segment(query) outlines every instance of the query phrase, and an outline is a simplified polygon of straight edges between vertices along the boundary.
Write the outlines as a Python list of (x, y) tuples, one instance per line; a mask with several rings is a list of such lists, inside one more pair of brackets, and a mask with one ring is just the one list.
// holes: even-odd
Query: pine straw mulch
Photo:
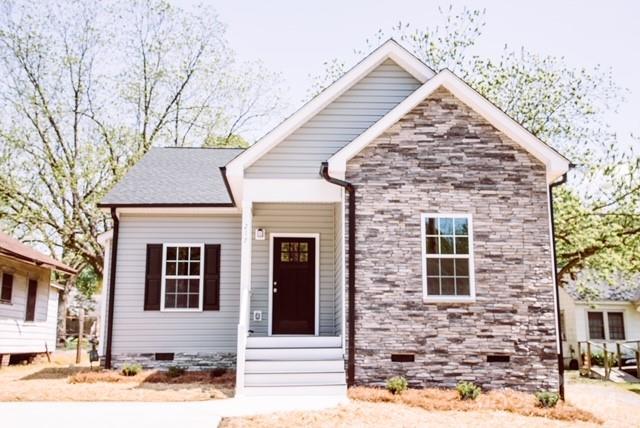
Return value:
[(423, 409), (429, 411), (502, 411), (532, 417), (541, 417), (565, 421), (579, 421), (600, 424), (604, 422), (589, 412), (575, 407), (565, 402), (559, 402), (555, 408), (545, 408), (539, 407), (533, 395), (506, 389), (484, 392), (475, 400), (460, 400), (456, 391), (452, 389), (429, 388), (425, 389), (409, 389), (401, 394), (395, 395), (382, 388), (355, 387), (349, 389), (349, 397), (353, 400), (377, 403), (381, 402), (402, 404)]
[(234, 388), (235, 378), (235, 373), (231, 371), (188, 371), (178, 376), (170, 376), (167, 372), (161, 371), (144, 371), (134, 376), (124, 376), (119, 372), (111, 370), (93, 370), (88, 369), (72, 373), (68, 378), (68, 382), (72, 384), (87, 383), (89, 384), (101, 382), (114, 383), (136, 383), (141, 384), (145, 383), (158, 384), (203, 384), (224, 386), (230, 388)]

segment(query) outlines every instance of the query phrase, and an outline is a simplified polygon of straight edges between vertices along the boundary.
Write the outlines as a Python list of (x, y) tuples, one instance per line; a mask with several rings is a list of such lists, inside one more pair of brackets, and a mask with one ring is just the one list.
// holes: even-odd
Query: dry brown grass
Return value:
[(522, 415), (548, 418), (566, 421), (578, 421), (598, 423), (602, 423), (602, 421), (589, 412), (561, 402), (554, 408), (544, 408), (538, 407), (535, 397), (529, 394), (508, 390), (497, 390), (482, 394), (475, 400), (459, 400), (456, 390), (431, 388), (427, 389), (410, 389), (399, 395), (392, 394), (384, 389), (378, 388), (357, 387), (349, 389), (349, 397), (354, 400), (372, 402), (386, 402), (402, 404), (420, 408), (429, 411), (503, 411)]

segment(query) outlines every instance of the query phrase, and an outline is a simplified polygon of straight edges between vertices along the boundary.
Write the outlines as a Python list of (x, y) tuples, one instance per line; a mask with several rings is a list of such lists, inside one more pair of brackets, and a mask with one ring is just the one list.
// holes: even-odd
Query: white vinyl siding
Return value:
[(320, 164), (363, 132), (380, 119), (420, 86), (420, 82), (391, 60), (387, 60), (358, 82), (319, 113), (245, 170), (245, 178), (317, 178)]
[[(112, 353), (177, 352), (228, 352), (235, 353), (239, 303), (241, 215), (132, 215), (122, 214), (120, 222), (120, 231), (118, 244)], [(221, 244), (220, 311), (182, 312), (143, 311), (145, 279), (146, 245), (151, 244), (176, 243)]]
[[(45, 352), (47, 350), (54, 351), (56, 343), (56, 332), (58, 301), (58, 290), (49, 286), (50, 276), (50, 271), (42, 269), (27, 267), (23, 264), (1, 259), (0, 264), (0, 271), (4, 268), (10, 267), (14, 277), (11, 304), (0, 303), (0, 354)], [(25, 321), (28, 283), (28, 277), (38, 280), (34, 321)]]
[(252, 240), (252, 276), (251, 313), (257, 310), (262, 311), (262, 321), (251, 321), (250, 329), (257, 335), (267, 335), (269, 315), (268, 311), (269, 269), (269, 233), (320, 233), (320, 270), (319, 274), (320, 286), (320, 307), (319, 330), (320, 335), (336, 335), (334, 268), (334, 204), (270, 204), (256, 203), (253, 208), (253, 229), (262, 228), (266, 230), (267, 236), (265, 240)]

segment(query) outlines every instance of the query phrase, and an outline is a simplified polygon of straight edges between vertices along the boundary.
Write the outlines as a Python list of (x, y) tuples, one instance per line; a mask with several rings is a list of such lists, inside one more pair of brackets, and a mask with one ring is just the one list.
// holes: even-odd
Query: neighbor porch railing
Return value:
[[(623, 369), (623, 350), (631, 350), (635, 356), (636, 366), (636, 377), (640, 377), (640, 340), (618, 341), (615, 346), (615, 351), (608, 349), (607, 343), (602, 343), (590, 341), (578, 341), (578, 354), (581, 359), (581, 374), (589, 376), (593, 371), (592, 349), (602, 350), (604, 375), (604, 380), (609, 380), (613, 366), (617, 363), (619, 371)], [(583, 346), (587, 350), (583, 354)]]

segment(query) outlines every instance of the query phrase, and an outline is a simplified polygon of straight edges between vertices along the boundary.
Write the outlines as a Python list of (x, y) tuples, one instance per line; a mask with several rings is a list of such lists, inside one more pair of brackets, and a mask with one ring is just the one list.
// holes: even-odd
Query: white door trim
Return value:
[(274, 238), (288, 237), (293, 238), (315, 238), (315, 322), (314, 335), (319, 337), (319, 302), (320, 298), (319, 294), (320, 250), (320, 233), (269, 233), (269, 268), (268, 299), (268, 335), (272, 337), (273, 299), (273, 277), (274, 247)]

